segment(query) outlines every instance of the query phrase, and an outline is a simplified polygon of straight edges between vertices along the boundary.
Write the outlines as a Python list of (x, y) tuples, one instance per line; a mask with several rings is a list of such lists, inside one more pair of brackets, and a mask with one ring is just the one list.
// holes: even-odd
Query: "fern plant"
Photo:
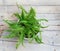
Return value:
[[(21, 13), (17, 12), (13, 14), (14, 16), (18, 18), (18, 19), (19, 20), (15, 21), (3, 20), (8, 24), (9, 28), (7, 31), (11, 34), (9, 34), (5, 37), (8, 38), (12, 38), (17, 37), (18, 39), (18, 41), (16, 45), (16, 49), (21, 43), (23, 46), (24, 40), (24, 38), (26, 38), (30, 41), (28, 42), (32, 42), (34, 40), (38, 43), (42, 43), (42, 34), (41, 36), (42, 32), (41, 34), (42, 30), (40, 29), (45, 28), (46, 28), (46, 26), (42, 26), (41, 23), (43, 21), (47, 21), (45, 22), (49, 21), (45, 19), (36, 19), (36, 14), (35, 10), (31, 7), (30, 11), (28, 12), (21, 6), (18, 5), (19, 10), (21, 10)], [(39, 33), (40, 33), (40, 36), (36, 35)], [(40, 22), (40, 23), (39, 24), (39, 22)]]

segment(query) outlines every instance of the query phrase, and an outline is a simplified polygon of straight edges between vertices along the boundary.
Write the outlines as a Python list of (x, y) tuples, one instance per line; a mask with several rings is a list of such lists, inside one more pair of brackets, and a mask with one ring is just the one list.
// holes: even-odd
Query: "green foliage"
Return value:
[[(3, 20), (8, 24), (9, 28), (7, 31), (11, 33), (7, 36), (5, 37), (8, 38), (12, 38), (17, 37), (18, 39), (18, 41), (16, 45), (16, 49), (21, 43), (23, 46), (24, 40), (24, 38), (26, 38), (30, 41), (28, 42), (32, 42), (34, 40), (38, 43), (42, 43), (42, 35), (41, 37), (42, 32), (41, 34), (42, 30), (40, 29), (45, 28), (47, 27), (41, 25), (42, 20), (43, 21), (47, 21), (45, 22), (49, 21), (45, 19), (41, 19), (37, 20), (36, 18), (36, 14), (35, 10), (31, 7), (30, 11), (28, 12), (21, 6), (18, 5), (19, 11), (21, 8), (21, 13), (18, 12), (13, 14), (14, 16), (18, 18), (18, 21), (15, 21)], [(36, 35), (40, 32), (40, 36)], [(40, 23), (39, 24), (39, 22), (40, 22)]]

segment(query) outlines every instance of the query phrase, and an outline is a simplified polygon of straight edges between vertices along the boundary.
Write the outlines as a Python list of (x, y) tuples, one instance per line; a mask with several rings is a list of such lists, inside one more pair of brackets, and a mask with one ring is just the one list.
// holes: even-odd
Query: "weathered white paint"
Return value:
[(24, 0), (18, 0), (16, 1), (20, 4), (29, 5), (60, 5), (60, 0), (26, 0), (28, 1)]
[(60, 51), (60, 46), (55, 46), (54, 49), (56, 51)]
[[(15, 20), (17, 18), (13, 18), (11, 17), (12, 13), (16, 12), (17, 10), (18, 12), (18, 9), (16, 5), (16, 2), (21, 5), (23, 5), (26, 10), (28, 11), (29, 10), (31, 6), (36, 10), (37, 14), (36, 17), (37, 15), (37, 19), (40, 18), (44, 18), (48, 19), (48, 22), (44, 23), (44, 25), (48, 25), (49, 27), (45, 29), (42, 30), (44, 31), (42, 35), (43, 39), (43, 41), (45, 44), (46, 45), (41, 45), (39, 46), (38, 44), (34, 45), (31, 45), (27, 43), (25, 45), (27, 46), (25, 48), (21, 46), (20, 45), (21, 49), (21, 50), (22, 51), (23, 51), (27, 50), (26, 51), (31, 49), (33, 50), (31, 51), (36, 51), (36, 50), (32, 48), (35, 48), (35, 46), (39, 48), (38, 49), (36, 48), (38, 51), (52, 51), (57, 50), (55, 51), (60, 51), (59, 47), (60, 49), (60, 0), (0, 0), (0, 27), (1, 25), (0, 30), (6, 29), (8, 27), (6, 27), (6, 23), (3, 22), (3, 19)], [(15, 39), (8, 39), (0, 38), (0, 51), (10, 51), (8, 50), (12, 51), (16, 51), (15, 46), (17, 40)], [(7, 32), (3, 32), (2, 36), (8, 34)], [(55, 46), (51, 47), (53, 46), (51, 45), (57, 45)], [(23, 49), (25, 49), (26, 50), (22, 50)], [(3, 26), (4, 24), (5, 26)]]
[[(60, 9), (59, 8), (60, 8), (60, 6), (32, 6), (36, 10), (37, 13), (55, 13), (56, 14), (56, 13), (60, 13)], [(15, 6), (13, 5), (13, 6), (4, 6), (7, 7), (7, 10), (10, 11), (11, 13), (14, 12), (17, 9), (17, 6)], [(28, 11), (30, 9), (31, 6), (24, 6), (25, 9)], [(15, 8), (15, 9), (14, 8)], [(14, 10), (13, 9), (14, 9)], [(12, 10), (12, 11), (11, 10)]]
[(3, 5), (3, 0), (0, 0), (0, 5)]
[[(53, 51), (53, 50), (52, 46), (47, 45), (43, 44), (38, 45), (40, 44), (30, 44), (26, 43), (25, 46), (19, 46), (19, 48), (15, 51)], [(27, 45), (26, 46), (26, 44), (27, 44)]]
[(12, 42), (0, 41), (0, 51), (16, 51), (15, 44), (17, 43), (13, 42)]

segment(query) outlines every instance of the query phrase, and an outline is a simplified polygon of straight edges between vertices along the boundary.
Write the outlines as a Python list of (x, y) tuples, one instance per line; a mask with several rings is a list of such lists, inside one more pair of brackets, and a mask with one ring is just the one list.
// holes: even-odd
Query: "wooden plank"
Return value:
[(17, 1), (18, 0), (4, 0), (4, 5), (16, 5)]
[(60, 14), (36, 14), (36, 16), (39, 20), (39, 18), (44, 18), (50, 20), (60, 20)]
[[(56, 13), (60, 14), (60, 8), (59, 10), (60, 6), (32, 6), (36, 11), (37, 13), (46, 14), (46, 13), (51, 14), (58, 14)], [(16, 12), (14, 11), (18, 11), (18, 10), (17, 6), (5, 6), (6, 10), (6, 12), (11, 13)], [(5, 10), (3, 6), (0, 6), (0, 8), (1, 12), (0, 10), (0, 13), (5, 12), (3, 11), (4, 10)], [(24, 8), (28, 11), (29, 10), (31, 6), (24, 6)], [(3, 9), (2, 11), (1, 8), (2, 9)], [(20, 10), (19, 12), (21, 12)], [(15, 9), (14, 10), (14, 8), (15, 8)]]
[(41, 24), (44, 26), (60, 26), (60, 20), (48, 20), (48, 22), (42, 22)]
[[(16, 51), (15, 44), (17, 43), (13, 42), (12, 42), (0, 41), (0, 51)], [(2, 42), (2, 43), (1, 44), (1, 42)]]
[(54, 47), (54, 51), (60, 51), (60, 46), (54, 46), (53, 49)]
[[(48, 22), (44, 22), (44, 24), (42, 21), (43, 25), (56, 26), (60, 26), (60, 14), (37, 14), (36, 17), (37, 19), (41, 18), (45, 18), (49, 21)], [(2, 18), (1, 16), (3, 15), (0, 16), (0, 25), (4, 25), (5, 23), (3, 21), (4, 19), (13, 20), (17, 20), (17, 18), (11, 16), (11, 14), (4, 14)]]
[(50, 26), (47, 28), (42, 29), (45, 30), (52, 30), (50, 31), (56, 30), (60, 31), (60, 26)]
[[(60, 13), (60, 9), (59, 8), (60, 8), (60, 6), (24, 6), (24, 8), (28, 11), (30, 9), (30, 7), (33, 7), (36, 10), (37, 13), (41, 13), (42, 14), (43, 13), (44, 14), (48, 13), (48, 14), (51, 13), (52, 14)], [(14, 8), (16, 8), (16, 6), (9, 6), (7, 8), (9, 12), (11, 12), (12, 13), (15, 9)], [(14, 10), (13, 9), (14, 9)], [(12, 10), (12, 11), (11, 11)]]
[(49, 21), (47, 24), (50, 26), (60, 26), (60, 21)]
[[(42, 33), (43, 39), (47, 40), (46, 39), (46, 38), (49, 39), (54, 38), (53, 37), (54, 35), (54, 37), (58, 34), (59, 37), (60, 31), (43, 31)], [(9, 35), (8, 34), (8, 32), (3, 32), (2, 37), (0, 39), (0, 41), (5, 41), (12, 42), (16, 42), (18, 40), (15, 38), (11, 39), (3, 38), (3, 36)], [(54, 39), (52, 39), (52, 40), (53, 40)], [(51, 40), (49, 40), (49, 41), (50, 41)], [(46, 41), (45, 40), (45, 42), (46, 42)]]
[[(41, 24), (45, 26), (60, 26), (60, 20), (48, 20), (48, 22), (42, 22)], [(5, 25), (7, 24), (2, 20), (4, 19), (1, 19), (0, 22), (0, 26)], [(16, 18), (12, 19), (8, 19), (7, 17), (7, 19), (5, 18), (4, 20), (12, 20), (10, 21), (14, 20), (18, 20)]]
[[(60, 20), (60, 14), (36, 14), (36, 17), (37, 19), (44, 18), (48, 20), (56, 21), (55, 20)], [(12, 13), (9, 14), (9, 13), (0, 14), (0, 17), (1, 19), (5, 19), (6, 18), (6, 19), (9, 18), (9, 19), (13, 19), (13, 17), (12, 17)], [(16, 12), (16, 10), (14, 12)], [(17, 9), (18, 10), (18, 9)], [(12, 10), (11, 11), (12, 11)], [(12, 18), (11, 17), (12, 17)]]
[(0, 0), (0, 5), (3, 5), (3, 0)]
[(54, 41), (54, 45), (59, 46), (60, 46), (60, 33), (57, 33), (53, 40)]
[(17, 1), (21, 6), (21, 4), (26, 5), (60, 5), (60, 0), (29, 0), (25, 1), (27, 0), (24, 0), (20, 1), (22, 0), (17, 0)]
[[(60, 14), (36, 14), (36, 17), (37, 19), (44, 18), (48, 20), (53, 20), (54, 21), (54, 20), (60, 20)], [(9, 13), (0, 14), (0, 18), (5, 19), (6, 18), (6, 19), (9, 18), (9, 19), (12, 19), (11, 17), (12, 17), (12, 13), (10, 12), (10, 14)], [(17, 11), (18, 9), (13, 12)], [(12, 11), (12, 10), (11, 10)]]
[[(60, 6), (32, 6), (36, 11), (38, 13), (60, 13), (60, 8), (59, 10)], [(26, 8), (27, 11), (31, 6), (26, 6), (23, 8)]]
[[(34, 44), (24, 43), (25, 46), (19, 46), (19, 48), (17, 50), (15, 47), (16, 43), (14, 42), (12, 42), (0, 41), (0, 51), (36, 51), (38, 48), (38, 51), (46, 51), (44, 50), (49, 51), (53, 51), (53, 47), (52, 49), (53, 46), (48, 45), (44, 44)], [(33, 48), (37, 47), (36, 48), (36, 49)], [(2, 42), (2, 43), (1, 44), (1, 42)], [(42, 48), (43, 48), (43, 49), (42, 50)]]
[[(48, 26), (49, 27), (43, 30), (60, 30), (60, 21), (50, 21), (48, 22), (43, 22), (45, 23), (42, 22), (43, 27), (44, 26)], [(0, 21), (0, 25), (2, 28), (3, 30), (3, 26), (5, 30), (6, 29), (5, 25), (6, 26), (8, 25), (2, 21)], [(1, 29), (1, 28), (0, 27), (0, 29)]]
[[(24, 51), (53, 51), (53, 46), (41, 44), (40, 45), (38, 44), (33, 44), (25, 43), (25, 47), (23, 46), (19, 46), (19, 48), (15, 51), (21, 51), (19, 50)], [(35, 49), (34, 50), (34, 48), (35, 48)]]
[(7, 1), (9, 0), (3, 0), (5, 1), (5, 5), (16, 5), (16, 3), (17, 3), (21, 5), (60, 5), (59, 1), (60, 3), (60, 0), (49, 0), (51, 1), (47, 0), (11, 0)]
[(9, 13), (13, 14), (13, 13), (18, 11), (18, 7), (16, 6), (8, 6), (7, 9), (7, 13)]
[(0, 6), (0, 14), (2, 14), (6, 11), (5, 10), (3, 6)]
[[(42, 36), (43, 42), (46, 44), (50, 44), (51, 46), (54, 41), (55, 43), (57, 42), (59, 42), (57, 40), (55, 41), (54, 37), (55, 39), (57, 35), (59, 38), (60, 31), (44, 31), (43, 33), (42, 31)], [(0, 41), (11, 42), (17, 42), (17, 39), (15, 38), (11, 39), (1, 38), (4, 36), (8, 34), (7, 32), (3, 32), (5, 33), (1, 35), (3, 36), (0, 38)], [(25, 40), (26, 40), (26, 39), (25, 38)], [(58, 40), (59, 40), (59, 39), (58, 38)]]

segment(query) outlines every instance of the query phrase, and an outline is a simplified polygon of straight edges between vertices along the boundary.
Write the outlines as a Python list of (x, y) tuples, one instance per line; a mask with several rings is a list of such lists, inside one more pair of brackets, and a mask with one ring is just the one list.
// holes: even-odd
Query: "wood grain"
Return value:
[(12, 17), (11, 18), (12, 13), (16, 12), (17, 11), (22, 12), (20, 11), (19, 11), (16, 5), (16, 3), (17, 3), (24, 6), (24, 7), (27, 11), (31, 8), (29, 7), (33, 7), (36, 11), (37, 13), (36, 17), (37, 19), (41, 18), (45, 18), (49, 21), (47, 22), (42, 23), (44, 22), (41, 23), (46, 26), (48, 25), (49, 27), (42, 30), (45, 32), (42, 33), (43, 41), (45, 44), (52, 45), (52, 46), (55, 45), (54, 47), (51, 47), (50, 45), (49, 49), (46, 45), (47, 49), (45, 48), (42, 50), (46, 51), (44, 50), (49, 51), (55, 51), (51, 49), (56, 49), (56, 51), (60, 51), (60, 48), (59, 50), (60, 47), (57, 47), (58, 46), (60, 46), (60, 0), (0, 0), (0, 33), (1, 31), (0, 35), (2, 36), (0, 39), (0, 51), (10, 51), (8, 50), (12, 51), (16, 51), (15, 46), (15, 45), (17, 41), (17, 39), (7, 39), (1, 38), (9, 33), (5, 32), (2, 31), (7, 29), (7, 27), (6, 23), (3, 22), (3, 19), (16, 20), (16, 18)]

